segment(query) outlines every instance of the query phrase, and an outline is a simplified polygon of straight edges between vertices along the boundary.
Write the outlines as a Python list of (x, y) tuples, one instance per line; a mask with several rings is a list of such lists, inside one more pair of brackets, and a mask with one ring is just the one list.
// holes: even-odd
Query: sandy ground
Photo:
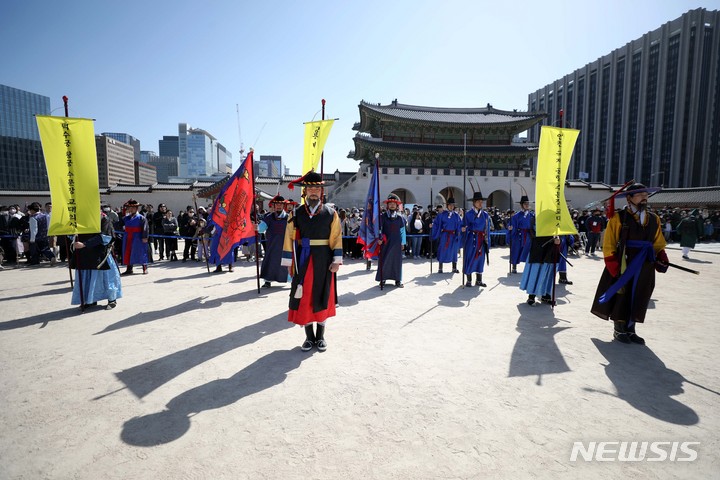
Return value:
[[(112, 312), (97, 308), (82, 314), (70, 304), (68, 270), (47, 266), (0, 271), (0, 479), (363, 479), (586, 478), (591, 479), (720, 478), (720, 384), (716, 300), (720, 292), (719, 254), (693, 252), (691, 261), (682, 261), (678, 250), (669, 251), (671, 260), (701, 271), (700, 277), (675, 270), (659, 276), (647, 320), (637, 331), (647, 339), (647, 347), (611, 342), (611, 324), (588, 313), (603, 263), (599, 257), (571, 257), (570, 286), (558, 286), (558, 307), (525, 305), (526, 295), (517, 288), (521, 275), (507, 275), (507, 249), (494, 249), (485, 276), (488, 288), (462, 288), (460, 275), (431, 274), (427, 261), (409, 261), (404, 264), (405, 289), (386, 287), (382, 292), (362, 263), (350, 260), (338, 273), (339, 310), (327, 327), (328, 351), (303, 353), (299, 348), (305, 333), (287, 322), (288, 287), (277, 287), (257, 293), (254, 264), (240, 263), (234, 273), (208, 274), (201, 263), (155, 263), (148, 274), (123, 278), (124, 296)], [(634, 442), (690, 442), (698, 457), (689, 463), (681, 450), (672, 452), (672, 443), (659, 446), (668, 455), (664, 461), (570, 461), (574, 442)]]

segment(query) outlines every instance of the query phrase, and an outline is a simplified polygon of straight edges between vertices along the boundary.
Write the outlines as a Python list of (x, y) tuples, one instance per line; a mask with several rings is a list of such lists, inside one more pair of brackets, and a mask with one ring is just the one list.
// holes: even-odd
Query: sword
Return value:
[(668, 262), (667, 265), (674, 268), (690, 273), (697, 275), (701, 274), (700, 273), (699, 271), (688, 268), (675, 264)]

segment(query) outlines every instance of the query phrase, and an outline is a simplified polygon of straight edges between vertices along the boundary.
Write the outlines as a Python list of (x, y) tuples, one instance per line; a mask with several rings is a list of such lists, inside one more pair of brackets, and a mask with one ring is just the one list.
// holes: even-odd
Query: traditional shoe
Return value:
[(234, 269), (232, 265), (229, 265), (228, 271), (230, 272), (234, 272)]
[(620, 342), (620, 343), (629, 344), (631, 343), (630, 337), (629, 337), (628, 333), (615, 331), (614, 330), (613, 335), (614, 339)]
[(683, 255), (682, 258), (687, 260), (691, 258), (690, 257), (686, 255)]
[(527, 301), (528, 305), (533, 306), (535, 303), (535, 295), (529, 295)]
[(214, 273), (220, 273), (222, 272), (222, 268), (219, 264), (213, 272)]
[(458, 269), (456, 268), (455, 267), (452, 271), (452, 273), (460, 273)]
[(438, 269), (438, 273), (443, 273), (443, 269), (441, 265)]
[(550, 304), (551, 302), (552, 304), (552, 297), (549, 295), (545, 295), (541, 296), (541, 302)]
[(516, 266), (513, 266), (512, 268), (512, 272), (510, 273), (518, 273), (517, 270)]
[(306, 339), (302, 345), (301, 347), (301, 351), (308, 351), (312, 349), (314, 345), (315, 344), (311, 341), (307, 339)]
[(263, 288), (271, 288), (271, 282), (266, 281), (263, 285)]
[(320, 339), (316, 341), (316, 346), (319, 351), (324, 352), (327, 348), (327, 344), (325, 340), (324, 339)]
[(475, 284), (475, 286), (486, 287), (488, 286), (480, 280), (477, 280)]
[(385, 285), (385, 281), (380, 281), (379, 285), (382, 289)]
[(124, 276), (132, 275), (134, 274), (133, 270), (127, 269), (127, 270), (119, 275)]
[(404, 288), (404, 286), (402, 282), (398, 281), (396, 281), (395, 284), (396, 287), (400, 288)]
[(107, 310), (111, 310), (115, 308), (117, 304), (117, 303), (114, 299), (113, 301), (109, 301), (106, 307), (104, 308)]
[(472, 281), (470, 280), (468, 280), (465, 285), (467, 287), (472, 287)]
[(631, 342), (636, 344), (645, 345), (645, 340), (634, 332), (630, 332), (627, 334), (630, 341)]
[(558, 282), (559, 283), (563, 284), (572, 285), (573, 283), (574, 282), (570, 281), (566, 278), (560, 278)]
[(147, 266), (148, 265), (143, 265), (142, 270), (143, 268), (143, 274), (147, 274), (148, 273)]

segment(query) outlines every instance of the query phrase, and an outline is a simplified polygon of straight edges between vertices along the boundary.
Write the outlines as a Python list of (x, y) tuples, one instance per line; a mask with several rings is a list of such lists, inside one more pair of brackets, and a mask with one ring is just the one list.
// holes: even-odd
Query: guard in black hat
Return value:
[(379, 240), (380, 250), (376, 280), (380, 282), (380, 287), (383, 288), (387, 280), (394, 280), (396, 287), (403, 288), (402, 277), (402, 267), (403, 247), (406, 242), (405, 219), (399, 214), (402, 204), (400, 198), (396, 195), (391, 193), (384, 202), (387, 208), (380, 217), (380, 229), (383, 237)]
[(665, 273), (670, 264), (665, 249), (666, 244), (662, 231), (662, 225), (658, 216), (647, 210), (648, 194), (660, 190), (637, 183), (613, 195), (624, 194), (627, 199), (627, 206), (610, 216), (605, 233), (603, 248), (605, 268), (600, 279), (591, 311), (599, 317), (614, 322), (614, 339), (622, 343), (645, 344), (645, 340), (636, 334), (636, 324), (644, 322), (648, 306), (655, 284), (655, 272)]
[[(296, 209), (294, 216), (288, 221), (282, 257), (282, 265), (291, 269), (292, 281), (290, 296), (288, 321), (305, 327), (306, 338), (300, 350), (308, 351), (315, 347), (320, 351), (326, 351), (327, 345), (324, 335), (326, 320), (336, 314), (335, 307), (337, 299), (335, 274), (342, 263), (343, 255), (342, 235), (339, 217), (335, 210), (322, 203), (324, 182), (321, 175), (311, 170), (305, 175), (292, 183), (303, 187), (304, 205)], [(313, 323), (317, 324), (316, 330), (313, 329)]]
[(535, 215), (530, 209), (530, 204), (528, 194), (523, 190), (523, 194), (519, 202), (521, 207), (520, 211), (514, 214), (511, 218), (508, 226), (507, 241), (510, 247), (510, 255), (511, 273), (517, 273), (517, 264), (521, 262), (526, 262), (529, 254), (533, 232), (532, 224), (533, 224)]
[(259, 233), (264, 233), (265, 237), (265, 241), (264, 248), (265, 252), (260, 271), (260, 276), (264, 281), (263, 288), (271, 288), (271, 282), (287, 283), (288, 274), (287, 269), (281, 265), (284, 240), (288, 219), (288, 215), (285, 209), (285, 199), (279, 194), (269, 201), (269, 207), (273, 210), (265, 214), (257, 228)]
[(489, 215), (483, 208), (483, 203), (484, 199), (480, 191), (476, 191), (468, 201), (472, 202), (472, 208), (465, 213), (462, 230), (464, 236), (463, 273), (466, 277), (466, 287), (472, 287), (472, 274), (475, 273), (476, 277), (475, 286), (486, 287), (482, 279), (485, 262), (489, 262), (490, 227), (491, 223), (491, 219)]
[(126, 265), (126, 271), (121, 275), (133, 275), (133, 264), (142, 264), (143, 274), (147, 274), (148, 252), (148, 244), (149, 229), (146, 217), (138, 213), (139, 203), (133, 199), (129, 199), (124, 205), (124, 209), (126, 213), (123, 219), (123, 227), (124, 231), (123, 242), (123, 253), (122, 264)]
[(447, 200), (446, 205), (447, 209), (439, 213), (433, 222), (432, 233), (432, 239), (438, 242), (437, 247), (438, 273), (443, 273), (443, 263), (452, 262), (452, 273), (459, 273), (457, 266), (457, 259), (460, 243), (460, 239), (462, 227), (462, 220), (455, 210), (455, 200), (451, 195)]

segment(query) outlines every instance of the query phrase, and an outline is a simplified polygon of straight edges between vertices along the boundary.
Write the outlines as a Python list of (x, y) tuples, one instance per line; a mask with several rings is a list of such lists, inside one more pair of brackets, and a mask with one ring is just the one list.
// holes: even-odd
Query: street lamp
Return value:
[(654, 176), (659, 175), (660, 175), (660, 187), (663, 188), (664, 186), (664, 171), (660, 171), (652, 174), (651, 174), (650, 178), (652, 179)]

